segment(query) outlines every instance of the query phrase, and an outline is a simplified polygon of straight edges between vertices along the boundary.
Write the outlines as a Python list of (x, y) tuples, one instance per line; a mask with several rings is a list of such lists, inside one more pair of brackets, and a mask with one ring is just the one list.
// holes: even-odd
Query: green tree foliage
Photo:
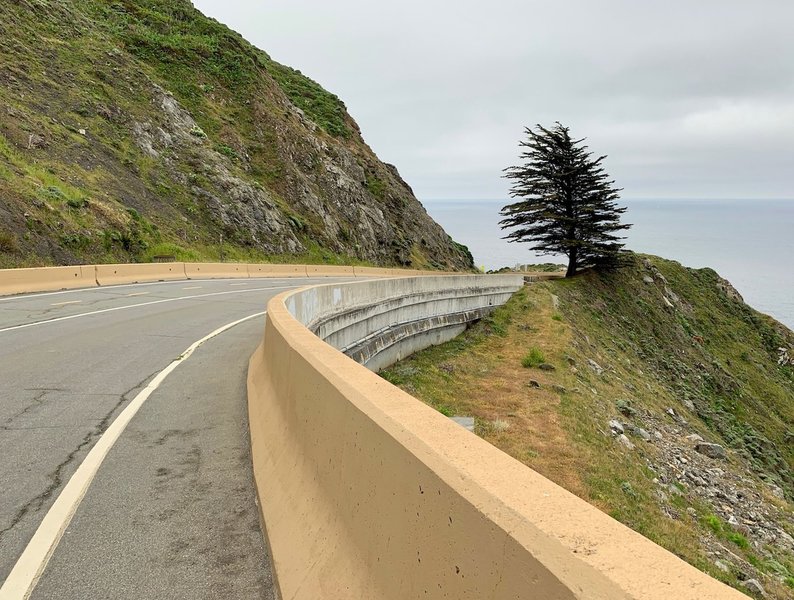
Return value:
[(621, 238), (615, 233), (631, 227), (619, 221), (626, 208), (617, 206), (620, 189), (616, 188), (601, 165), (606, 156), (593, 157), (582, 139), (572, 139), (568, 128), (557, 122), (551, 130), (538, 125), (536, 130), (526, 128), (527, 139), (521, 142), (523, 164), (505, 169), (505, 177), (514, 181), (509, 194), (518, 201), (503, 207), (501, 213), (505, 217), (500, 223), (503, 229), (512, 229), (505, 238), (512, 242), (531, 242), (533, 250), (543, 254), (565, 254), (569, 260), (566, 276), (570, 277), (583, 267), (615, 267), (620, 263)]

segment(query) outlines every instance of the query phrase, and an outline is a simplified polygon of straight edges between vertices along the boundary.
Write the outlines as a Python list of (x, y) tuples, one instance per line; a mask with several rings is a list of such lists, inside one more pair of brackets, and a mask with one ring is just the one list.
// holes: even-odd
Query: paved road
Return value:
[[(202, 344), (172, 372), (148, 398), (107, 455), (33, 591), (32, 598), (272, 598), (274, 593), (266, 547), (261, 533), (251, 474), (245, 393), (246, 364), (262, 333), (262, 315), (241, 323)], [(61, 491), (107, 428), (145, 386), (192, 344), (223, 325), (264, 310), (267, 299), (288, 288), (329, 279), (240, 279), (157, 283), (0, 298), (0, 582), (4, 582)]]

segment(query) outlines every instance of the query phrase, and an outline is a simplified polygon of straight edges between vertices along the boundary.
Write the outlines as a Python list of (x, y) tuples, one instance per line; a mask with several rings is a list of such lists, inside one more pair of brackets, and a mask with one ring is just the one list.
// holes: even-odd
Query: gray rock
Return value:
[(695, 445), (696, 451), (710, 458), (717, 459), (721, 459), (726, 457), (726, 451), (721, 445), (713, 443), (700, 442)]
[(651, 441), (651, 434), (642, 428), (636, 427), (631, 431), (637, 436), (647, 442)]
[(648, 284), (654, 283), (654, 279), (651, 277), (647, 275), (646, 275), (644, 276), (643, 277), (643, 282), (647, 283)]
[(685, 400), (682, 400), (682, 404), (691, 412), (695, 412), (696, 408), (694, 404), (691, 400), (687, 399), (683, 399)]
[(567, 389), (565, 387), (558, 384), (554, 384), (553, 383), (552, 388), (556, 393), (563, 394), (567, 393)]
[(542, 363), (537, 367), (541, 370), (546, 371), (555, 371), (556, 367), (555, 366), (548, 363)]
[(703, 442), (704, 440), (700, 435), (696, 434), (691, 434), (686, 436), (687, 440), (694, 443)]
[(718, 560), (714, 562), (714, 564), (718, 569), (725, 573), (729, 573), (730, 569), (728, 565), (723, 562), (719, 560)]
[(531, 379), (527, 382), (527, 386), (529, 387), (536, 388), (540, 388), (541, 386), (539, 382), (535, 380)]
[(591, 359), (588, 359), (588, 364), (591, 369), (598, 375), (602, 374), (604, 370), (598, 363)]
[(617, 434), (623, 434), (625, 430), (622, 424), (617, 420), (614, 419), (609, 421), (609, 426), (612, 431)]
[(757, 580), (753, 579), (749, 579), (743, 583), (744, 587), (753, 594), (762, 596), (763, 598), (765, 595), (765, 590)]
[(732, 285), (728, 280), (722, 278), (718, 278), (717, 288), (727, 296), (733, 300), (743, 303), (743, 299), (741, 295)]
[(617, 438), (619, 442), (629, 449), (634, 449), (635, 447), (634, 445), (625, 434), (620, 434)]
[(674, 303), (680, 303), (680, 299), (679, 298), (669, 287), (665, 286), (665, 295)]

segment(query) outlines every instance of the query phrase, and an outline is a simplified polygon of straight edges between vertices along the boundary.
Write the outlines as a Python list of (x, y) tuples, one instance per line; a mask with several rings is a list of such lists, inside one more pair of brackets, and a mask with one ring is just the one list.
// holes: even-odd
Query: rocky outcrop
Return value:
[(186, 0), (134, 0), (117, 3), (54, 0), (46, 3), (8, 2), (0, 4), (0, 154), (0, 191), (8, 217), (0, 221), (0, 267), (35, 262), (92, 262), (145, 260), (156, 252), (177, 253), (180, 258), (213, 258), (221, 242), (241, 257), (266, 260), (296, 254), (309, 261), (363, 261), (375, 264), (464, 270), (473, 268), (472, 256), (432, 220), (394, 166), (382, 163), (369, 147), (341, 101), (302, 74), (280, 64), (219, 23), (202, 15)]

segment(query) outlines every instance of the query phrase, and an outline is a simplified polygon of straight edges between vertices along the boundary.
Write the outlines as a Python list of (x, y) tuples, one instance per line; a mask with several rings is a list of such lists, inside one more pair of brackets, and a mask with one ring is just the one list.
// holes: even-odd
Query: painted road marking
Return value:
[(51, 306), (61, 306), (71, 304), (80, 303), (83, 301), (79, 300), (75, 300), (71, 301), (68, 301), (56, 303), (52, 303)]
[(261, 291), (293, 289), (297, 286), (293, 285), (288, 286), (268, 287), (210, 293), (163, 299), (123, 306), (115, 307), (60, 317), (39, 321), (12, 326), (0, 329), (0, 333), (63, 321), (111, 312), (164, 303), (208, 297), (232, 294), (238, 294)]
[(29, 597), (103, 461), (128, 424), (152, 393), (160, 386), (167, 376), (188, 358), (197, 348), (210, 339), (245, 321), (264, 315), (265, 310), (224, 325), (191, 345), (178, 357), (155, 376), (145, 388), (141, 390), (106, 430), (87, 455), (54, 502), (0, 589), (0, 600), (24, 600)]
[[(118, 288), (157, 285), (177, 285), (181, 283), (186, 283), (185, 279), (175, 281), (149, 281), (142, 283), (120, 283), (115, 285), (89, 286), (82, 288), (77, 288), (70, 290), (59, 290), (56, 292), (32, 292), (28, 294), (13, 294), (9, 296), (0, 296), (0, 302), (12, 302), (15, 300), (24, 300), (28, 298), (38, 298), (44, 296), (59, 296), (62, 294), (78, 294), (82, 292), (90, 292), (98, 290), (113, 290)], [(193, 278), (188, 281), (205, 281), (209, 283), (215, 282), (228, 281), (228, 278), (221, 278), (215, 279), (209, 279)], [(321, 281), (332, 281), (335, 279), (342, 279), (337, 277), (327, 278), (323, 278), (299, 277), (304, 281), (309, 279)], [(256, 277), (260, 280), (281, 281), (289, 280), (282, 277)]]
[(245, 286), (250, 284), (246, 282), (242, 283), (231, 283), (228, 285), (233, 286)]
[(203, 287), (201, 286), (190, 286), (188, 287), (184, 287), (181, 289), (185, 290), (200, 289)]
[(131, 297), (138, 296), (147, 295), (150, 293), (148, 292), (136, 292), (134, 293), (126, 294), (126, 297)]

